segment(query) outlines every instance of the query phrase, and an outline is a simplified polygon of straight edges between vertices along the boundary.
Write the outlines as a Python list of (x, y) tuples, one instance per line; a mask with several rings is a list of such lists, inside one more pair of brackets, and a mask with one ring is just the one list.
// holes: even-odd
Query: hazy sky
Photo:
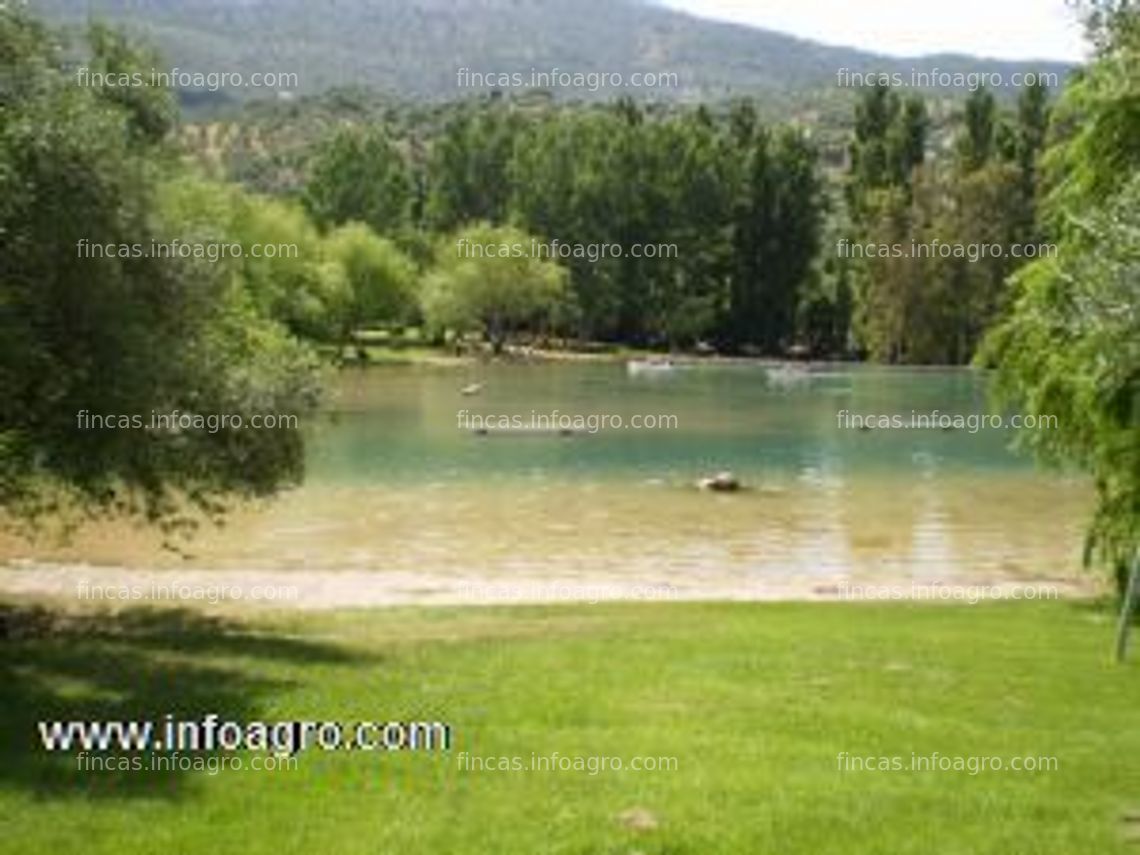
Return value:
[(959, 52), (999, 58), (1022, 59), (1031, 58), (1081, 60), (1083, 47), (1081, 27), (1062, 0), (661, 0), (663, 4), (699, 15), (750, 24), (832, 44), (852, 46), (887, 54), (906, 55), (941, 52)]

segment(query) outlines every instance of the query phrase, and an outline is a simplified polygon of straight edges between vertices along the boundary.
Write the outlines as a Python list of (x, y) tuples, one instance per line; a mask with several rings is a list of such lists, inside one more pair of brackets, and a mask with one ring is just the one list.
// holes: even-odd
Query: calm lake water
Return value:
[[(1085, 480), (1037, 470), (1027, 458), (1012, 454), (1007, 430), (845, 430), (836, 414), (989, 413), (983, 379), (976, 372), (837, 367), (802, 376), (773, 374), (761, 366), (705, 364), (631, 376), (624, 364), (585, 363), (444, 368), (382, 368), (346, 371), (325, 412), (310, 428), (307, 484), (262, 509), (240, 513), (226, 529), (206, 533), (191, 547), (194, 567), (322, 569), (464, 574), (501, 579), (538, 576), (692, 584), (802, 586), (852, 579), (976, 580), (1045, 579), (1073, 576), (1091, 497)], [(555, 411), (565, 417), (653, 415), (676, 428), (479, 436), (471, 430), (474, 415), (530, 418)], [(148, 537), (119, 533), (86, 536), (62, 557), (99, 563), (158, 565), (177, 560), (160, 554)], [(729, 469), (750, 489), (731, 495), (699, 491), (696, 480)], [(479, 394), (462, 395), (461, 388), (482, 383)]]

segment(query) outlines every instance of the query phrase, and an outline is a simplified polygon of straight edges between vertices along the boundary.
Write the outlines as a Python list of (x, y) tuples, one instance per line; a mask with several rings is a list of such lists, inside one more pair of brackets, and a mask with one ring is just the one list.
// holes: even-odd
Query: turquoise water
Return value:
[[(1010, 451), (1010, 430), (858, 430), (840, 414), (846, 411), (864, 416), (937, 412), (960, 415), (990, 413), (983, 377), (973, 371), (866, 368), (821, 369), (808, 375), (773, 376), (761, 366), (696, 366), (632, 377), (621, 363), (523, 366), (493, 366), (458, 374), (454, 370), (393, 368), (349, 372), (310, 436), (309, 476), (313, 484), (374, 484), (426, 479), (447, 482), (544, 477), (553, 480), (683, 479), (726, 468), (751, 481), (808, 473), (837, 478), (873, 478), (877, 475), (971, 473), (981, 479), (1012, 470), (1029, 471), (1033, 462)], [(526, 427), (540, 416), (550, 416), (545, 425), (580, 426), (574, 434), (516, 432), (479, 436), (472, 428), (513, 416)], [(664, 426), (653, 430), (615, 429), (610, 418), (601, 429), (599, 417), (620, 416), (626, 424), (635, 416), (657, 416)], [(474, 381), (484, 384), (478, 395), (464, 396), (459, 390)]]
[[(1078, 571), (1082, 535), (1092, 503), (1085, 479), (1040, 470), (1008, 448), (1014, 434), (1006, 430), (860, 430), (844, 426), (840, 413), (908, 416), (932, 411), (963, 416), (988, 412), (984, 379), (974, 371), (831, 368), (803, 376), (748, 365), (706, 365), (632, 375), (622, 363), (377, 368), (345, 371), (323, 414), (309, 428), (306, 484), (266, 504), (234, 515), (225, 529), (205, 531), (194, 544), (190, 565), (163, 552), (142, 534), (115, 528), (80, 542), (61, 559), (143, 567), (167, 564), (236, 570), (327, 570), (382, 574), (413, 600), (434, 579), (551, 579), (660, 584), (712, 596), (803, 596), (845, 580), (986, 581), (1071, 578)], [(567, 418), (650, 415), (668, 420), (662, 429), (476, 434), (470, 417), (549, 415), (554, 409)], [(699, 490), (697, 481), (729, 469), (747, 489), (730, 495)], [(460, 392), (479, 383), (478, 395)]]

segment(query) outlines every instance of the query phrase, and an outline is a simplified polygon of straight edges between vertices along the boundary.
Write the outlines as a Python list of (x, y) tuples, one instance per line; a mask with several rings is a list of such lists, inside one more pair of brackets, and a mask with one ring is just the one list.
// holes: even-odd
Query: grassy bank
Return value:
[[(0, 675), (2, 852), (359, 853), (995, 853), (1128, 853), (1129, 816), (1140, 810), (1140, 665), (1110, 665), (1111, 615), (1085, 603), (1055, 603), (963, 606), (814, 604), (618, 605), (502, 609), (365, 611), (217, 619), (185, 611), (142, 611), (45, 623), (9, 619)], [(454, 741), (449, 753), (332, 753), (310, 748), (292, 771), (157, 772), (77, 771), (74, 758), (44, 753), (33, 724), (38, 718), (158, 719), (167, 712), (183, 717), (341, 720), (438, 719), (452, 724)], [(1056, 771), (839, 771), (839, 755), (1051, 757)], [(675, 771), (475, 771), (458, 768), (463, 751), (474, 757), (589, 756), (675, 758)]]

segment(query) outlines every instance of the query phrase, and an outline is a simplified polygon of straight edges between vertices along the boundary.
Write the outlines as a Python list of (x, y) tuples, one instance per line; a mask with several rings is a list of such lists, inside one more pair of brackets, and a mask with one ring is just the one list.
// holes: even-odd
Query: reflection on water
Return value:
[[(311, 428), (307, 486), (260, 510), (243, 511), (223, 530), (208, 533), (191, 547), (194, 566), (378, 570), (499, 576), (549, 574), (565, 578), (628, 577), (647, 581), (866, 578), (1043, 578), (1072, 574), (1091, 497), (1082, 480), (1041, 472), (1006, 449), (1011, 437), (1006, 432), (843, 430), (836, 419), (840, 409), (864, 414), (971, 413), (987, 411), (982, 381), (972, 372), (861, 368), (773, 382), (759, 366), (700, 366), (631, 377), (620, 364), (479, 367), (466, 372), (442, 369), (382, 369), (348, 372), (327, 411)], [(676, 416), (677, 430), (611, 430), (565, 436), (479, 436), (464, 427), (462, 412), (529, 419), (531, 414)], [(8, 554), (116, 564), (172, 564), (180, 560), (158, 552), (149, 536), (107, 528), (85, 534), (65, 552), (8, 547)], [(750, 489), (738, 494), (708, 494), (692, 488), (698, 476), (731, 469)], [(485, 384), (480, 395), (462, 396), (460, 389), (476, 380)]]

